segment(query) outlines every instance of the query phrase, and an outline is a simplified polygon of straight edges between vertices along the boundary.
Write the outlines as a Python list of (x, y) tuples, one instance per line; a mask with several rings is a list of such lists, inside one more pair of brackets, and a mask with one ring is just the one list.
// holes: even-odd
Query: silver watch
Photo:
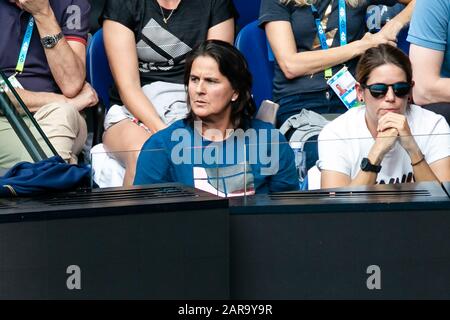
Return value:
[(48, 35), (42, 38), (41, 37), (41, 42), (45, 49), (50, 49), (56, 46), (56, 45), (63, 37), (63, 33), (61, 32), (55, 35)]

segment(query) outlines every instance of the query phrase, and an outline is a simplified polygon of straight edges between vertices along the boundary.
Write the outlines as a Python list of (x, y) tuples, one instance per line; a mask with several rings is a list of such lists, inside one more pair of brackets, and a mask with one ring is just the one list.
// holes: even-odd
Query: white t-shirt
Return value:
[[(371, 148), (375, 142), (368, 129), (365, 120), (366, 107), (358, 107), (350, 110), (325, 126), (319, 136), (319, 160), (316, 164), (320, 170), (329, 170), (343, 173), (354, 179), (360, 170), (360, 165), (362, 158), (367, 157)], [(407, 109), (406, 117), (412, 133), (428, 164), (450, 156), (450, 128), (445, 119), (441, 116), (415, 105)], [(382, 168), (377, 177), (377, 183), (381, 184), (413, 182), (413, 171), (410, 158), (397, 140), (394, 146), (385, 156), (381, 163)]]

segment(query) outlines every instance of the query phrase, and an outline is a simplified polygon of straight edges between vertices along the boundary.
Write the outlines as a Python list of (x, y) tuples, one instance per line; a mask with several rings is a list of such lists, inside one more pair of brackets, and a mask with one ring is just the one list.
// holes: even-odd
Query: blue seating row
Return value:
[[(243, 53), (247, 60), (254, 79), (253, 90), (253, 94), (257, 107), (265, 99), (272, 99), (273, 57), (264, 32), (261, 28), (258, 27), (256, 18), (259, 10), (260, 0), (234, 0), (236, 7), (240, 14), (238, 24), (245, 25), (238, 34), (235, 43), (236, 47)], [(88, 47), (87, 54), (87, 79), (98, 93), (100, 101), (107, 109), (109, 105), (108, 90), (113, 80), (106, 56), (105, 49), (103, 43), (103, 33), (101, 28), (93, 36)], [(399, 36), (399, 45), (407, 54), (409, 50), (409, 43), (406, 42), (407, 30), (402, 30)], [(252, 22), (248, 21), (252, 18)]]

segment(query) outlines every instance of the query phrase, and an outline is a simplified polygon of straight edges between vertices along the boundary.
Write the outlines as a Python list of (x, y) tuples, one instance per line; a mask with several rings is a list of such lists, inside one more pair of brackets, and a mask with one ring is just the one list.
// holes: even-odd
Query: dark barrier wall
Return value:
[(450, 199), (440, 184), (385, 185), (364, 189), (287, 193), (270, 196), (259, 196), (229, 200), (223, 199), (177, 185), (162, 185), (147, 188), (100, 190), (90, 193), (63, 194), (37, 199), (0, 200), (0, 298), (69, 299), (90, 298), (207, 299), (329, 299), (450, 298)]
[[(231, 217), (231, 265), (231, 298), (236, 299), (402, 299), (450, 298), (450, 210), (446, 212), (430, 211), (373, 213), (369, 212), (310, 214), (294, 215), (290, 214), (268, 215), (239, 215)], [(379, 274), (380, 291), (376, 289), (377, 279), (370, 276)]]
[[(3, 223), (0, 223), (0, 299), (202, 299), (228, 299), (229, 292), (229, 218), (227, 201), (201, 193), (194, 193), (181, 188), (178, 196), (173, 192), (175, 188), (165, 188), (159, 193), (143, 188), (125, 192), (103, 190), (92, 195), (72, 194), (65, 198), (61, 195), (54, 198), (30, 201), (8, 202), (10, 208), (6, 210), (6, 203), (0, 199), (0, 210)], [(7, 222), (7, 215), (12, 221), (25, 220), (21, 222)], [(40, 208), (35, 206), (40, 202)]]
[[(369, 299), (450, 298), (450, 202), (439, 184), (426, 184), (418, 186), (411, 185), (397, 186), (378, 186), (373, 194), (356, 194), (319, 192), (315, 194), (299, 193), (290, 198), (285, 196), (276, 200), (264, 196), (251, 201), (233, 200), (231, 211), (231, 299)], [(394, 194), (390, 192), (399, 188)]]

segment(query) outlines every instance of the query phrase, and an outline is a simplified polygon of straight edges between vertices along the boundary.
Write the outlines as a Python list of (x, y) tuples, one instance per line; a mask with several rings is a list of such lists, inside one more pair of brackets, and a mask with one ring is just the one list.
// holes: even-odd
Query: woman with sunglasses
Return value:
[[(273, 98), (280, 106), (277, 113), (277, 126), (279, 127), (290, 117), (297, 114), (304, 108), (319, 113), (344, 113), (347, 109), (339, 98), (327, 84), (327, 80), (345, 66), (354, 75), (357, 59), (368, 49), (382, 43), (394, 43), (399, 32), (409, 21), (413, 11), (415, 0), (262, 0), (258, 25), (264, 29), (275, 58), (275, 64), (273, 86)], [(398, 3), (408, 5), (405, 9), (391, 20), (376, 34), (367, 33), (366, 22), (367, 9), (372, 5), (387, 5), (392, 6)]]
[(359, 61), (356, 72), (358, 98), (366, 105), (352, 109), (325, 126), (319, 137), (319, 160), (317, 165), (321, 171), (321, 188), (363, 185), (428, 181), (450, 181), (450, 128), (443, 117), (410, 103), (413, 84), (411, 64), (408, 57), (400, 50), (389, 45), (381, 45), (366, 51)]

